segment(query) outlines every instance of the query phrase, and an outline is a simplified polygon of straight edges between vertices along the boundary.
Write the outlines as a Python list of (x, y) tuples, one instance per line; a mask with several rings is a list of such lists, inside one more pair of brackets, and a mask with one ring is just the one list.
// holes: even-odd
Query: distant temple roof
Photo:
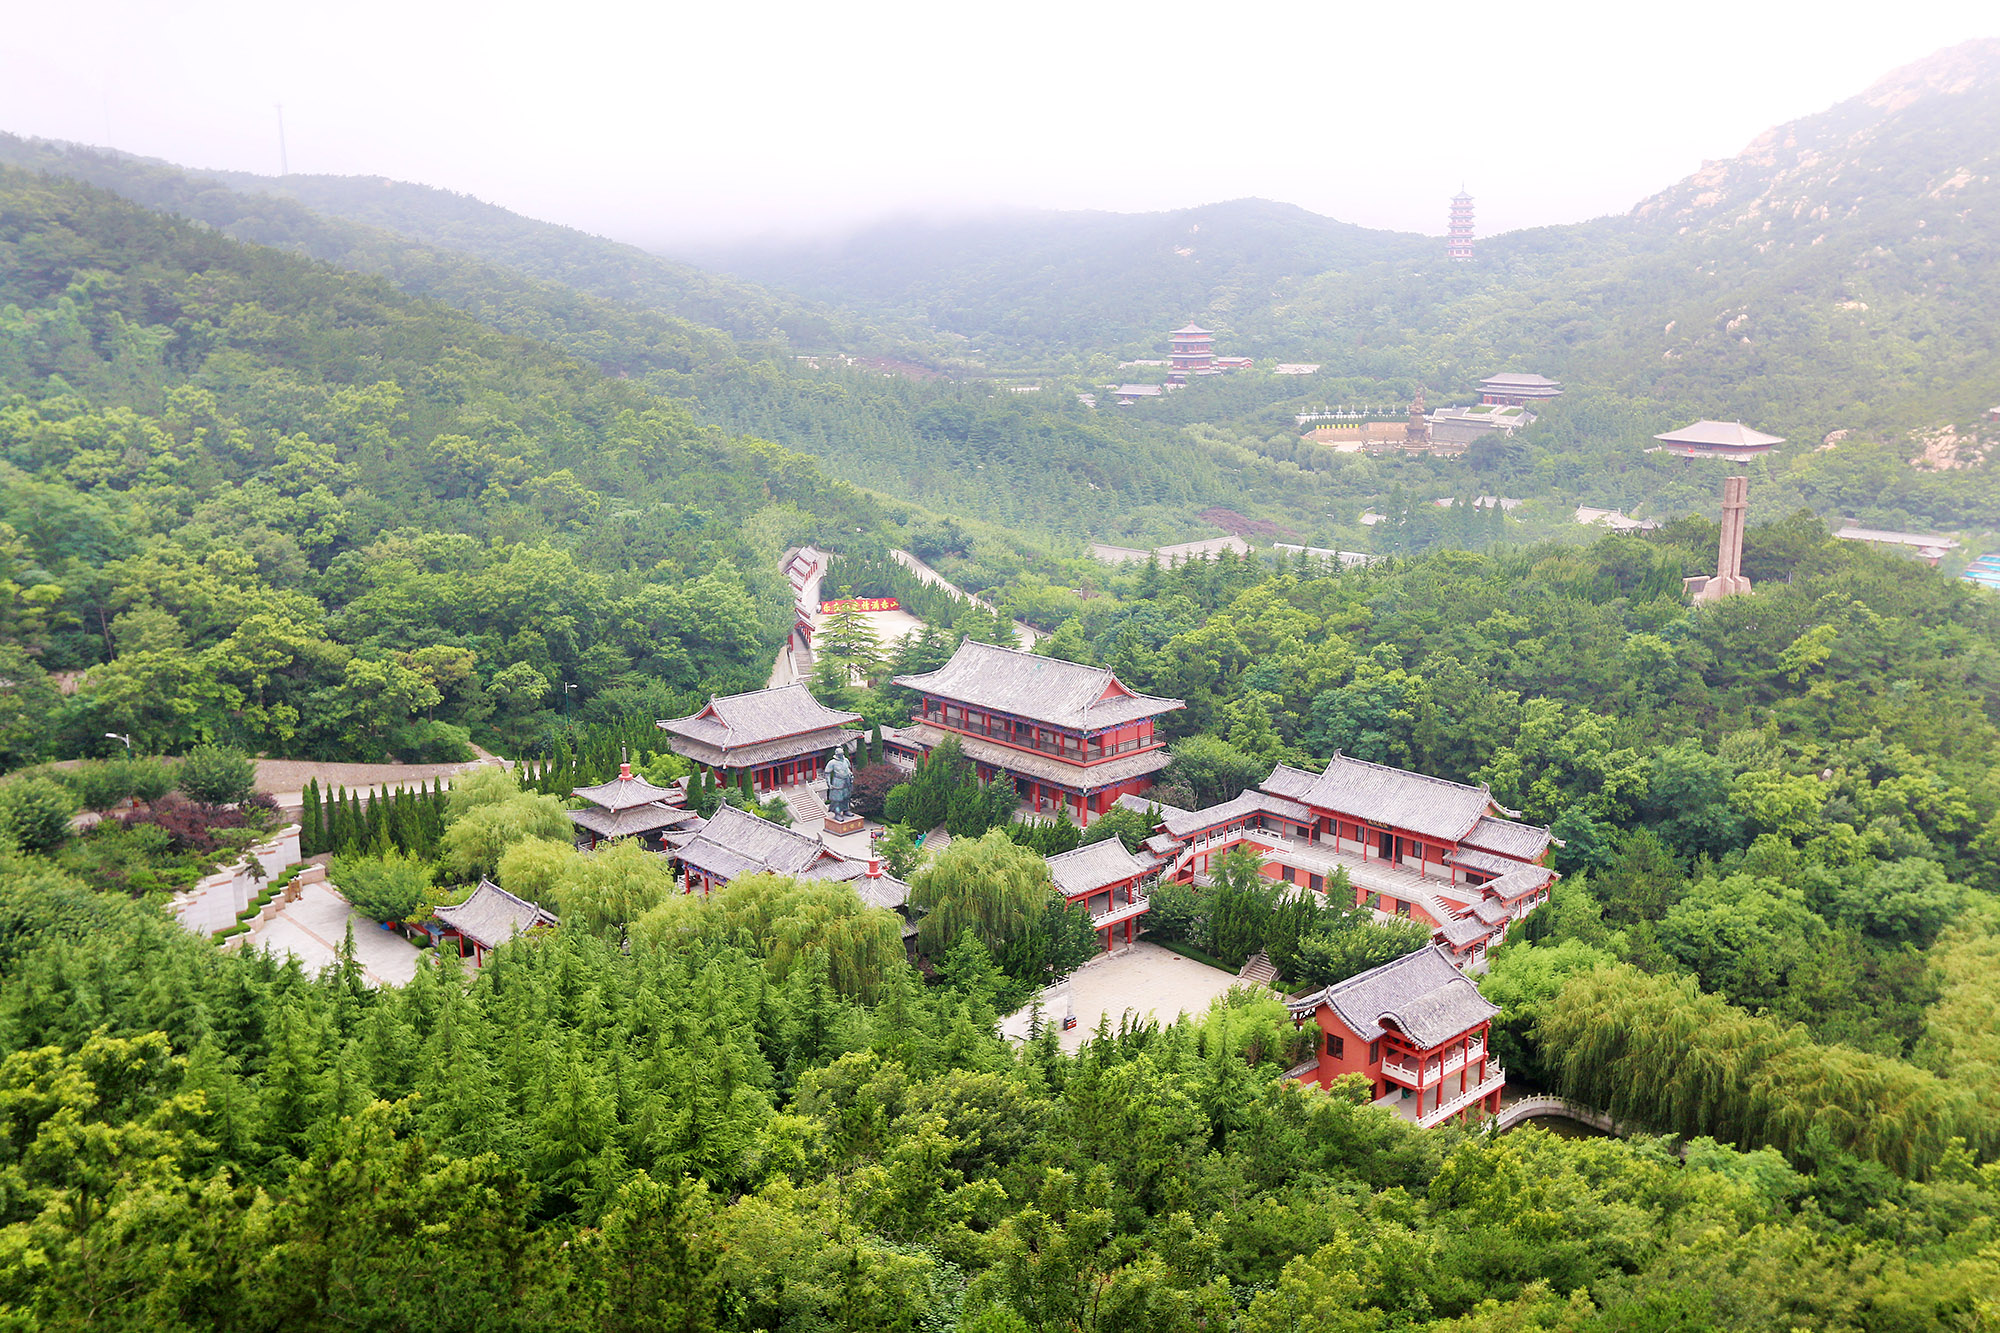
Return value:
[(1473, 786), (1343, 756), (1337, 752), (1323, 773), (1316, 775), (1280, 763), (1262, 786), (1264, 791), (1319, 808), (1457, 843), (1497, 806), (1486, 786)]
[(1444, 1043), (1489, 1020), (1500, 1008), (1485, 999), (1442, 949), (1433, 945), (1289, 1003), (1293, 1014), (1311, 1013), (1324, 1002), (1358, 1038), (1371, 1042), (1391, 1030), (1400, 1032), (1416, 1046), (1425, 1049)]
[(1765, 434), (1736, 422), (1722, 422), (1703, 420), (1677, 430), (1656, 435), (1654, 439), (1670, 444), (1700, 448), (1717, 448), (1729, 450), (1762, 450), (1785, 442), (1784, 438)]
[(1110, 670), (967, 640), (945, 666), (928, 673), (894, 677), (895, 683), (930, 695), (1039, 722), (1062, 729), (1093, 732), (1183, 708), (1183, 701), (1139, 694), (1123, 685)]
[(860, 714), (829, 709), (820, 704), (802, 682), (797, 684), (716, 698), (696, 714), (657, 722), (658, 727), (686, 743), (690, 757), (728, 767), (740, 767), (787, 758), (831, 745), (840, 739), (827, 734), (860, 720)]
[(1077, 897), (1108, 886), (1122, 883), (1146, 872), (1149, 867), (1127, 852), (1121, 840), (1114, 836), (1048, 858), (1048, 866), (1055, 885), (1066, 897)]
[(434, 916), (482, 949), (491, 949), (519, 934), (524, 934), (539, 926), (555, 926), (559, 921), (553, 914), (484, 880), (464, 903), (435, 908)]
[(1181, 336), (1185, 335), (1198, 336), (1212, 336), (1211, 331), (1194, 324), (1190, 323), (1172, 331), (1170, 336)]

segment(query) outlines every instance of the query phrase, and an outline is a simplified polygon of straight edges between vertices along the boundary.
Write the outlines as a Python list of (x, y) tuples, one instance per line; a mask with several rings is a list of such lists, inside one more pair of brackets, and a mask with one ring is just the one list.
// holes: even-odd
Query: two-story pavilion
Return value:
[(1371, 1082), (1374, 1101), (1426, 1129), (1461, 1117), (1469, 1122), (1497, 1112), (1506, 1074), (1490, 1055), (1490, 1022), (1500, 1008), (1485, 999), (1442, 948), (1433, 945), (1288, 1003), (1297, 1023), (1313, 1022), (1319, 1032), (1314, 1070), (1302, 1080), (1326, 1088), (1343, 1075), (1360, 1074)]
[(682, 804), (683, 796), (677, 788), (660, 788), (643, 777), (633, 775), (629, 761), (621, 763), (619, 777), (605, 783), (574, 789), (572, 795), (590, 802), (589, 807), (566, 812), (576, 829), (575, 839), (579, 847), (593, 850), (600, 841), (636, 836), (650, 850), (660, 850), (665, 833), (700, 822), (697, 816)]
[(1123, 685), (1110, 670), (967, 640), (945, 666), (928, 673), (896, 677), (894, 682), (922, 696), (911, 727), (884, 732), (886, 747), (908, 760), (919, 758), (953, 735), (985, 781), (1004, 773), (1012, 778), (1020, 795), (1036, 811), (1065, 807), (1079, 824), (1087, 824), (1126, 795), (1145, 792), (1170, 759), (1155, 722), (1161, 715), (1184, 707), (1183, 701), (1140, 694)]
[(1158, 861), (1134, 857), (1115, 836), (1047, 858), (1053, 884), (1071, 904), (1089, 910), (1105, 950), (1135, 942), (1139, 929), (1139, 921), (1150, 905), (1146, 882), (1157, 875)]
[(658, 727), (668, 733), (670, 749), (704, 767), (722, 783), (735, 783), (746, 770), (759, 791), (810, 781), (821, 771), (835, 747), (856, 738), (849, 726), (861, 720), (858, 714), (828, 709), (817, 701), (803, 682), (715, 699), (694, 715), (657, 722)]
[(1202, 811), (1161, 810), (1154, 850), (1167, 861), (1166, 876), (1186, 881), (1209, 872), (1214, 861), (1236, 845), (1254, 845), (1266, 876), (1323, 893), (1338, 872), (1346, 874), (1357, 904), (1427, 924), (1462, 966), (1479, 962), (1513, 922), (1546, 899), (1556, 874), (1544, 865), (1554, 841), (1547, 829), (1516, 822), (1484, 786), (1467, 785), (1336, 754), (1322, 774), (1279, 765), (1259, 788)]

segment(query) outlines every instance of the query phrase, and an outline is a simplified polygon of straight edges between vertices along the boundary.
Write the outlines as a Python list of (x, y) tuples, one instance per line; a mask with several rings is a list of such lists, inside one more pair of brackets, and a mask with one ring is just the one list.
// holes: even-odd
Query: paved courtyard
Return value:
[(1141, 940), (1127, 951), (1087, 964), (1068, 978), (1071, 1010), (1077, 1017), (1077, 1026), (1062, 1034), (1063, 1049), (1074, 1052), (1089, 1038), (1101, 1015), (1106, 1015), (1114, 1031), (1127, 1011), (1168, 1024), (1183, 1013), (1201, 1014), (1213, 1000), (1233, 987), (1253, 985), (1228, 972), (1195, 961)]
[(400, 934), (358, 915), (347, 901), (325, 883), (307, 885), (296, 900), (282, 908), (272, 921), (260, 923), (248, 936), (244, 947), (297, 956), (307, 972), (316, 974), (334, 964), (349, 921), (353, 923), (356, 958), (369, 985), (405, 985), (414, 977), (420, 956), (419, 950)]

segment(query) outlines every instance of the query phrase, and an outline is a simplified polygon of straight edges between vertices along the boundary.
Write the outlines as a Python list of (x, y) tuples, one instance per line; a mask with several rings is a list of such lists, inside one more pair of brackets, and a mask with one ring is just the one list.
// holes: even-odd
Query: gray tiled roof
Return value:
[(1279, 763), (1261, 787), (1264, 791), (1282, 798), (1298, 800), (1311, 790), (1318, 777), (1314, 773)]
[(1505, 921), (1512, 914), (1504, 901), (1493, 898), (1486, 898), (1472, 906), (1472, 915), (1480, 921), (1490, 926)]
[(725, 879), (762, 870), (797, 876), (823, 858), (835, 855), (815, 838), (794, 831), (732, 806), (721, 805), (696, 837), (678, 851), (677, 857), (691, 866)]
[(643, 777), (629, 776), (614, 779), (602, 784), (574, 789), (572, 795), (587, 800), (604, 809), (616, 811), (680, 798), (680, 793), (676, 790), (655, 786)]
[(1263, 791), (1252, 789), (1243, 792), (1228, 802), (1191, 812), (1177, 811), (1165, 817), (1164, 824), (1167, 832), (1179, 838), (1190, 837), (1205, 829), (1220, 826), (1252, 815), (1263, 814), (1278, 815), (1302, 823), (1309, 823), (1313, 817), (1311, 810), (1295, 801)]
[(1445, 859), (1449, 864), (1468, 870), (1495, 876), (1503, 875), (1520, 868), (1522, 861), (1494, 853), (1475, 849), (1462, 844), (1457, 849), (1447, 854)]
[[(759, 762), (825, 747), (840, 739), (830, 734), (861, 718), (858, 714), (828, 709), (818, 702), (803, 683), (712, 699), (704, 709), (689, 717), (663, 720), (656, 725), (677, 739), (707, 752), (694, 757), (708, 759), (710, 752), (724, 756), (732, 768), (743, 762)], [(769, 745), (784, 749), (787, 742), (793, 747), (785, 753), (747, 753)], [(799, 738), (817, 737), (818, 733), (830, 733), (823, 739), (799, 748)]]
[(1722, 422), (1703, 420), (1676, 430), (1653, 436), (1657, 440), (1670, 443), (1720, 447), (1753, 448), (1767, 447), (1786, 442), (1784, 438), (1769, 435), (1735, 422)]
[(940, 744), (948, 736), (958, 739), (964, 755), (977, 761), (1002, 768), (1014, 774), (1070, 787), (1100, 788), (1157, 772), (1171, 762), (1171, 755), (1163, 748), (1135, 752), (1085, 767), (1068, 763), (1053, 757), (922, 724), (899, 730), (896, 738), (928, 750)]
[(1555, 877), (1553, 872), (1541, 867), (1529, 866), (1507, 873), (1479, 886), (1482, 892), (1491, 894), (1500, 899), (1513, 900), (1538, 891), (1549, 884)]
[(1458, 841), (1495, 807), (1489, 790), (1352, 758), (1337, 753), (1304, 793), (1296, 790), (1295, 771), (1280, 765), (1264, 785), (1265, 790), (1325, 810), (1435, 838)]
[(1148, 867), (1127, 852), (1121, 840), (1115, 836), (1048, 858), (1048, 868), (1056, 887), (1067, 897), (1074, 897), (1131, 879), (1144, 873)]
[(1505, 819), (1488, 816), (1479, 820), (1460, 841), (1466, 846), (1513, 858), (1518, 861), (1533, 861), (1545, 852), (1552, 841), (1550, 830)]
[(963, 642), (947, 664), (932, 672), (894, 678), (897, 684), (935, 696), (1044, 723), (1063, 730), (1094, 731), (1181, 709), (1183, 701), (1138, 694), (1126, 689), (1111, 671), (970, 640)]
[(1500, 1009), (1480, 995), (1475, 985), (1462, 974), (1443, 950), (1433, 945), (1289, 1003), (1293, 1013), (1311, 1012), (1324, 1002), (1360, 1040), (1373, 1041), (1391, 1029), (1399, 1031), (1420, 1049), (1439, 1045), (1489, 1020)]
[(1493, 925), (1476, 918), (1453, 918), (1444, 922), (1437, 930), (1447, 942), (1457, 947), (1462, 948), (1491, 936), (1494, 932)]
[(1142, 815), (1155, 811), (1160, 818), (1187, 813), (1177, 808), (1157, 802), (1146, 796), (1127, 794), (1119, 797), (1115, 803), (1117, 807), (1129, 810)]
[(585, 809), (566, 812), (572, 822), (599, 838), (625, 837), (698, 823), (700, 817), (685, 808), (651, 804), (621, 809)]
[(482, 948), (491, 949), (513, 937), (539, 926), (555, 926), (558, 920), (554, 915), (488, 881), (483, 880), (464, 904), (436, 907), (434, 916)]

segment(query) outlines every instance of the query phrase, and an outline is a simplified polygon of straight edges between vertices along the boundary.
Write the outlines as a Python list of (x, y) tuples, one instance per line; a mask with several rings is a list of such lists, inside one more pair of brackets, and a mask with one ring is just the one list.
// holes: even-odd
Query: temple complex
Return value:
[[(1217, 858), (1234, 847), (1248, 846), (1260, 857), (1263, 876), (1323, 893), (1337, 874), (1345, 873), (1356, 905), (1427, 924), (1448, 957), (1461, 966), (1480, 964), (1513, 923), (1546, 900), (1557, 875), (1544, 864), (1555, 841), (1547, 829), (1516, 822), (1487, 789), (1337, 755), (1319, 775), (1279, 764), (1263, 784), (1227, 802), (1194, 812), (1160, 807), (1155, 836), (1145, 846), (1159, 860), (1161, 876), (1188, 882), (1210, 873)], [(1127, 808), (1142, 809), (1142, 802), (1128, 798)]]
[(739, 774), (747, 771), (759, 792), (809, 781), (821, 770), (834, 747), (856, 738), (849, 726), (861, 720), (858, 714), (828, 709), (819, 703), (803, 682), (714, 699), (695, 715), (656, 723), (669, 737), (670, 749), (706, 769), (724, 784), (737, 782)]
[(577, 830), (576, 844), (585, 850), (594, 849), (600, 841), (636, 836), (650, 850), (661, 850), (664, 833), (698, 822), (698, 817), (683, 804), (683, 792), (676, 788), (661, 788), (632, 773), (630, 762), (621, 762), (619, 778), (602, 784), (574, 789), (572, 795), (592, 803), (590, 808), (566, 811)]
[(1088, 909), (1105, 950), (1135, 942), (1139, 929), (1139, 920), (1150, 907), (1146, 887), (1159, 871), (1156, 857), (1142, 860), (1129, 853), (1118, 837), (1111, 837), (1048, 858), (1048, 866), (1055, 886), (1072, 905)]
[(929, 673), (895, 677), (895, 683), (921, 695), (911, 727), (883, 731), (886, 749), (909, 762), (919, 759), (952, 735), (985, 782), (1006, 774), (1030, 808), (1047, 813), (1064, 807), (1078, 824), (1087, 824), (1126, 795), (1145, 792), (1169, 759), (1155, 719), (1185, 706), (1182, 701), (1140, 694), (1123, 685), (1111, 671), (967, 640), (945, 666)]
[(1783, 438), (1769, 435), (1735, 422), (1721, 422), (1702, 420), (1677, 430), (1653, 436), (1662, 443), (1659, 450), (1692, 459), (1742, 459), (1769, 454), (1775, 446), (1786, 442)]
[(1290, 1002), (1288, 1006), (1298, 1024), (1313, 1023), (1318, 1031), (1315, 1067), (1303, 1080), (1326, 1088), (1343, 1075), (1358, 1074), (1370, 1081), (1373, 1102), (1427, 1129), (1459, 1118), (1471, 1122), (1498, 1112), (1506, 1073), (1490, 1056), (1490, 1025), (1500, 1008), (1485, 999), (1444, 950), (1434, 945)]

